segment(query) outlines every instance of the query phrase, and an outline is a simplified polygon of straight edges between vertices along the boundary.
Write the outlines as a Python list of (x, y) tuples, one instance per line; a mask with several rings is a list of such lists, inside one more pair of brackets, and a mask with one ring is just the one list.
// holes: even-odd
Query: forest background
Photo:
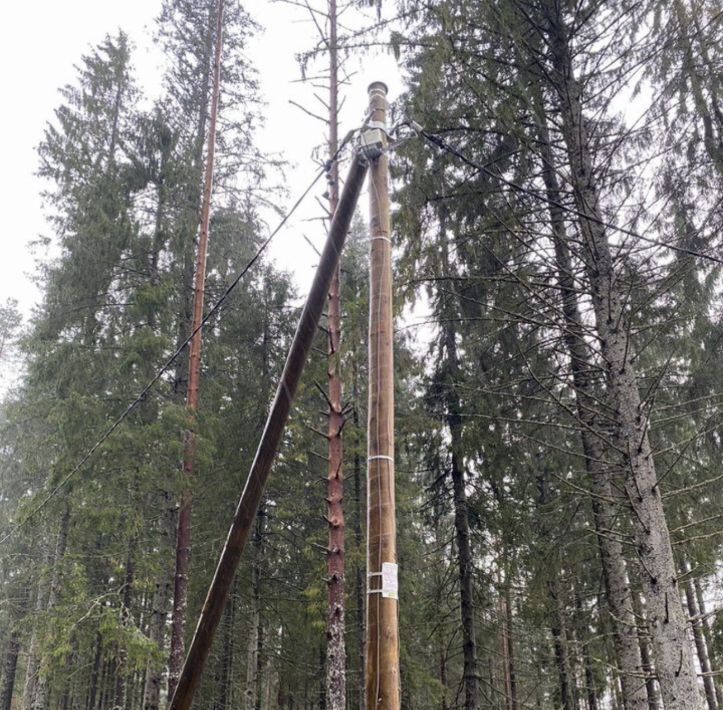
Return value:
[[(721, 709), (721, 682), (721, 363), (720, 242), (723, 188), (723, 63), (719, 1), (563, 2), (559, 0), (446, 1), (383, 6), (348, 10), (361, 23), (343, 30), (338, 44), (348, 70), (382, 61), (343, 92), (349, 101), (341, 131), (360, 125), (366, 80), (404, 76), (392, 90), (396, 116), (420, 122), (393, 151), (396, 329), (397, 483), (401, 604), (401, 700), (403, 708)], [(190, 634), (257, 441), (298, 313), (302, 289), (282, 267), (312, 264), (324, 222), (301, 220), (279, 237), (277, 259), (257, 262), (205, 332), (200, 413), (192, 418), (184, 405), (188, 366), (182, 356), (81, 469), (76, 464), (188, 334), (215, 36), (215, 1), (163, 0), (151, 25), (153, 53), (165, 57), (154, 80), (136, 76), (133, 43), (119, 30), (82, 49), (38, 139), (37, 163), (47, 221), (37, 276), (41, 298), (25, 326), (11, 302), (0, 312), (1, 356), (23, 375), (8, 388), (1, 411), (0, 553), (0, 708), (161, 708), (174, 681), (171, 618), (182, 617)], [(342, 345), (328, 360), (329, 328), (322, 328), (199, 692), (198, 708), (339, 708), (374, 706), (365, 690), (365, 621), (365, 455), (368, 241), (362, 216), (353, 225), (341, 273)], [(318, 170), (327, 158), (323, 126), (306, 118), (326, 53), (327, 8), (269, 5), (304, 23), (298, 46), (274, 40), (273, 53), (255, 57), (256, 8), (229, 3), (225, 17), (221, 105), (206, 297), (212, 304), (258, 249), (305, 171), (280, 162), (298, 149)], [(329, 571), (327, 492), (329, 396), (325, 383), (332, 359), (342, 376), (346, 531), (343, 651), (329, 652)], [(178, 509), (191, 489), (194, 505), (188, 601), (172, 611)], [(261, 76), (297, 74), (296, 50), (308, 50), (297, 104), (260, 102)], [(189, 430), (194, 430), (196, 475), (188, 479), (179, 468)], [(420, 322), (401, 318), (417, 305), (426, 311)], [(33, 25), (31, 19), (6, 25), (6, 32)], [(323, 212), (323, 198), (302, 219)]]
[[(135, 47), (133, 58), (137, 80), (148, 102), (161, 94), (162, 68), (167, 60), (153, 38), (158, 6), (149, 2), (99, 3), (83, 0), (75, 0), (61, 4), (50, 2), (32, 6), (21, 4), (9, 8), (0, 31), (0, 57), (7, 68), (2, 74), (10, 95), (17, 97), (20, 110), (7, 111), (2, 118), (3, 133), (0, 148), (7, 159), (0, 168), (0, 184), (5, 203), (16, 207), (8, 212), (8, 227), (14, 237), (7, 242), (6, 258), (0, 265), (0, 300), (17, 299), (22, 313), (28, 315), (40, 296), (34, 278), (35, 259), (45, 253), (36, 240), (49, 232), (41, 194), (45, 186), (37, 171), (36, 149), (48, 119), (57, 105), (58, 89), (74, 80), (74, 67), (84, 51), (118, 29), (125, 31)], [(323, 130), (318, 121), (288, 104), (290, 100), (306, 106), (309, 87), (299, 81), (302, 77), (298, 56), (314, 46), (319, 34), (303, 8), (293, 9), (282, 3), (252, 2), (246, 8), (262, 29), (249, 39), (248, 54), (259, 71), (259, 94), (265, 105), (264, 120), (255, 137), (262, 153), (280, 157), (289, 164), (284, 180), (290, 197), (304, 188), (317, 168), (310, 156), (323, 142)], [(403, 84), (398, 65), (389, 49), (374, 47), (349, 63), (352, 84), (343, 90), (347, 99), (340, 118), (344, 125), (355, 125), (366, 109), (366, 86), (380, 76), (384, 76), (393, 97), (400, 95)], [(319, 248), (324, 234), (303, 222), (319, 215), (318, 205), (312, 201), (294, 214), (271, 253), (283, 268), (292, 272), (301, 294), (308, 288), (315, 259), (314, 250), (299, 235), (304, 232)], [(378, 15), (391, 15), (391, 9), (360, 7), (352, 19), (347, 12), (346, 25), (360, 28), (375, 25)], [(35, 40), (42, 51), (27, 53), (27, 40), (19, 28), (32, 26)], [(14, 57), (24, 56), (23, 71), (10, 71)], [(2, 372), (1, 388), (10, 373)]]

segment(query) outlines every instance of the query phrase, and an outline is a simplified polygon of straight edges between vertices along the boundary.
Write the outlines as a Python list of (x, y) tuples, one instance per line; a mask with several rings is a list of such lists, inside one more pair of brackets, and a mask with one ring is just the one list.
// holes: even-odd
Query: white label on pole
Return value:
[(382, 584), (381, 593), (382, 597), (387, 598), (398, 599), (398, 566), (396, 563), (384, 562), (382, 564)]

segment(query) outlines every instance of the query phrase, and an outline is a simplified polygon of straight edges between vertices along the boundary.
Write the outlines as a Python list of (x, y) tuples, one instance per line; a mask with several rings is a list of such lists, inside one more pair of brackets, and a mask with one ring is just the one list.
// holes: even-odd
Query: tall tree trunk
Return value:
[(0, 710), (11, 710), (12, 705), (18, 658), (20, 647), (20, 633), (18, 629), (13, 629), (10, 636), (5, 656), (4, 666), (3, 683), (2, 691), (0, 693)]
[(570, 670), (570, 686), (573, 698), (574, 707), (580, 709), (582, 705), (581, 701), (579, 677), (580, 677), (579, 668), (580, 659), (578, 653), (574, 631), (574, 623), (575, 625), (574, 615), (572, 615), (572, 623), (568, 623), (565, 628), (567, 644), (567, 648)]
[[(256, 660), (256, 666), (255, 671), (256, 679), (255, 683), (256, 695), (254, 710), (262, 710), (263, 693), (266, 665), (265, 661), (266, 649), (265, 627), (263, 616), (260, 609), (262, 596), (259, 592), (259, 608), (258, 625), (256, 637), (257, 641)], [(319, 673), (319, 679), (323, 678), (323, 673)]]
[(557, 582), (555, 579), (548, 581), (548, 591), (552, 604), (552, 620), (551, 631), (553, 639), (555, 662), (557, 669), (560, 698), (560, 703), (563, 710), (577, 710), (573, 690), (574, 680), (571, 669), (569, 649), (567, 637), (567, 626), (565, 622), (565, 611)]
[(574, 73), (566, 28), (561, 19), (559, 5), (551, 2), (547, 5), (550, 38), (563, 133), (569, 159), (571, 180), (577, 209), (582, 215), (580, 226), (585, 246), (596, 326), (606, 371), (616, 428), (617, 447), (623, 460), (624, 487), (631, 510), (637, 550), (643, 574), (656, 667), (666, 710), (701, 709), (696, 677), (666, 519), (648, 435), (648, 420), (640, 398), (625, 319), (624, 304), (605, 229), (588, 146), (587, 129), (582, 112), (581, 87)]
[(109, 656), (106, 662), (103, 678), (102, 690), (103, 690), (101, 698), (99, 710), (106, 710), (106, 708), (111, 707), (111, 698), (114, 687), (115, 669), (116, 664), (114, 656)]
[(652, 661), (649, 632), (642, 601), (638, 592), (633, 592), (632, 596), (634, 613), (638, 620), (638, 635), (642, 664), (642, 670), (645, 675), (645, 684), (649, 710), (658, 710), (660, 704), (655, 677), (655, 670)]
[[(225, 624), (221, 654), (221, 672), (219, 680), (218, 695), (218, 699), (215, 707), (219, 710), (227, 710), (227, 708), (233, 707), (233, 695), (232, 690), (233, 676), (232, 672), (234, 659), (234, 647), (235, 635), (234, 630), (235, 622), (236, 594), (232, 594), (224, 612), (225, 620)], [(234, 585), (238, 590), (238, 582)]]
[(512, 619), (509, 589), (505, 580), (505, 588), (500, 591), (499, 604), (499, 620), (501, 635), (501, 652), (503, 664), (503, 671), (505, 698), (505, 705), (508, 710), (517, 710), (518, 705), (517, 699), (515, 665), (512, 638)]
[[(24, 687), (21, 706), (25, 710), (33, 710), (35, 704), (40, 666), (39, 644), (40, 644), (39, 632), (36, 620), (33, 625), (28, 651), (25, 675)], [(48, 584), (47, 571), (42, 568), (49, 565), (51, 560), (51, 553), (46, 548), (45, 552), (40, 574), (38, 578), (34, 610), (36, 618), (43, 612), (47, 600)]]
[[(696, 576), (693, 581), (697, 605), (700, 614), (702, 618), (702, 628), (709, 654), (709, 658), (712, 669), (715, 671), (720, 671), (720, 662), (714, 657), (711, 632), (711, 621), (706, 611), (706, 605), (700, 578)], [(723, 708), (723, 688), (721, 688), (720, 676), (716, 675), (714, 678), (716, 696), (719, 708)]]
[[(66, 549), (70, 520), (70, 506), (66, 502), (61, 518), (52, 565), (52, 576), (45, 609), (49, 611), (55, 607), (58, 601), (61, 585), (61, 574), (62, 564)], [(43, 672), (42, 665), (39, 664), (36, 694), (34, 703), (31, 707), (35, 710), (47, 710), (49, 702), (50, 686), (48, 674)]]
[[(457, 560), (460, 594), (460, 606), (463, 652), (463, 673), (466, 710), (477, 710), (479, 706), (479, 683), (476, 632), (474, 590), (474, 568), (469, 525), (463, 451), (461, 405), (457, 390), (460, 372), (454, 324), (455, 304), (451, 302), (451, 296), (445, 293), (442, 297), (444, 365), (446, 385), (445, 389), (446, 421), (450, 433), (451, 473), (453, 490), (454, 524), (457, 547)], [(445, 231), (446, 215), (442, 211), (440, 219), (443, 276), (448, 279), (451, 274), (447, 252)]]
[[(326, 662), (326, 696), (327, 710), (346, 710), (345, 589), (345, 522), (343, 500), (343, 451), (342, 432), (344, 424), (342, 382), (339, 371), (341, 331), (340, 284), (340, 263), (333, 277), (328, 297), (328, 356), (327, 363), (328, 393), (328, 472), (327, 495), (328, 546), (327, 565), (327, 589), (328, 601), (326, 633), (327, 637)], [(338, 148), (338, 102), (337, 11), (336, 0), (328, 0), (329, 40), (329, 164), (328, 181), (329, 211), (333, 215), (338, 205), (338, 165), (334, 158)]]
[(598, 704), (596, 687), (592, 664), (590, 656), (588, 644), (586, 640), (581, 640), (581, 645), (583, 657), (585, 676), (585, 684), (587, 704), (588, 710), (598, 710)]
[(96, 647), (88, 690), (86, 706), (86, 710), (95, 710), (96, 706), (96, 700), (100, 686), (100, 679), (102, 655), (102, 638), (99, 631), (96, 634)]
[[(134, 581), (134, 567), (133, 554), (136, 544), (135, 539), (130, 539), (128, 545), (123, 590), (121, 595), (120, 624), (121, 628), (127, 628), (131, 622), (131, 600)], [(127, 670), (127, 649), (122, 641), (117, 646), (117, 662), (116, 667), (114, 707), (122, 710), (127, 706), (126, 689), (131, 677)]]
[(73, 638), (72, 643), (72, 648), (66, 659), (63, 674), (64, 675), (62, 688), (63, 692), (61, 700), (57, 707), (63, 710), (69, 710), (73, 705), (73, 699), (75, 695), (76, 679), (73, 673), (73, 669), (77, 667), (78, 659), (77, 641)]
[(357, 360), (357, 354), (355, 351), (352, 363), (352, 372), (353, 402), (352, 417), (356, 439), (353, 458), (354, 489), (355, 503), (354, 536), (357, 553), (357, 561), (355, 579), (357, 642), (357, 655), (359, 667), (358, 678), (358, 700), (360, 710), (366, 709), (365, 654), (365, 642), (366, 638), (365, 629), (365, 571), (363, 553), (363, 532), (362, 528), (363, 512), (362, 478), (361, 437), (361, 422), (359, 414), (360, 399), (359, 390)]
[(589, 646), (587, 632), (582, 630), (582, 626), (587, 627), (587, 621), (585, 620), (582, 600), (579, 594), (575, 588), (575, 610), (576, 616), (575, 635), (576, 645), (579, 647), (582, 658), (582, 662), (584, 675), (584, 686), (587, 708), (587, 710), (597, 710), (598, 704), (594, 675), (589, 650)]
[[(436, 553), (435, 557), (430, 559), (430, 567), (432, 571), (432, 583), (434, 591), (434, 609), (442, 610), (446, 604), (448, 574), (447, 559), (449, 544), (449, 533), (446, 525), (447, 497), (446, 487), (441, 487), (436, 491), (432, 491), (432, 508), (431, 512), (433, 540)], [(437, 619), (434, 628), (435, 650), (438, 666), (438, 677), (440, 689), (440, 710), (449, 710), (450, 690), (448, 683), (449, 640), (446, 630), (446, 626), (441, 620)], [(444, 470), (437, 469), (434, 474), (439, 477), (440, 481), (444, 480)]]
[(461, 465), (461, 457), (459, 453), (461, 434), (461, 416), (457, 413), (448, 417), (452, 439), (452, 472), (455, 532), (457, 544), (457, 559), (460, 588), (460, 608), (462, 628), (465, 696), (465, 710), (476, 710), (479, 706), (479, 686), (476, 635), (473, 568), (464, 474)]
[(437, 652), (439, 667), (439, 681), (441, 688), (441, 701), (440, 710), (449, 710), (447, 698), (448, 694), (447, 679), (447, 658), (446, 649), (444, 645), (443, 640), (440, 635)]
[(511, 701), (511, 710), (517, 710), (519, 706), (518, 702), (517, 681), (517, 671), (515, 653), (515, 648), (513, 634), (513, 619), (511, 590), (508, 582), (506, 588), (506, 594), (505, 598), (506, 608), (506, 627), (507, 633), (506, 637), (508, 648), (508, 655)]
[[(178, 516), (170, 656), (169, 661), (169, 696), (173, 695), (183, 663), (185, 652), (185, 629), (187, 610), (188, 577), (190, 556), (192, 499), (191, 484), (195, 466), (196, 448), (195, 418), (198, 409), (201, 365), (201, 335), (200, 326), (203, 314), (205, 289), (207, 247), (210, 222), (210, 210), (216, 141), (216, 131), (221, 75), (221, 55), (224, 9), (224, 0), (218, 0), (215, 23), (209, 21), (209, 34), (211, 40), (207, 47), (216, 45), (213, 54), (213, 76), (206, 161), (201, 206), (200, 230), (194, 280), (193, 310), (189, 329), (192, 334), (188, 357), (188, 378), (186, 402), (191, 421), (189, 429), (184, 433), (183, 452), (183, 471), (186, 478), (186, 488), (181, 495)], [(199, 128), (205, 125), (206, 105), (205, 100), (200, 108)], [(203, 146), (204, 134), (199, 132), (195, 139)], [(205, 78), (210, 82), (210, 71)], [(204, 82), (207, 97), (208, 85)], [(215, 33), (210, 29), (215, 26)]]
[(250, 624), (250, 632), (248, 636), (246, 671), (246, 683), (243, 706), (244, 710), (257, 710), (260, 697), (261, 653), (263, 649), (263, 630), (261, 586), (261, 564), (265, 511), (265, 506), (262, 502), (257, 516), (256, 527), (254, 534), (254, 547), (252, 563), (252, 610)]
[[(152, 600), (152, 606), (148, 634), (155, 647), (162, 651), (164, 647), (166, 620), (171, 592), (171, 585), (167, 570), (165, 566), (160, 572), (156, 583)], [(163, 670), (163, 664), (150, 659), (146, 668), (143, 696), (143, 710), (160, 710), (160, 694)]]
[[(714, 678), (710, 674), (712, 670), (703, 629), (703, 622), (700, 618), (700, 611), (698, 607), (693, 580), (689, 577), (683, 583), (688, 614), (691, 619), (695, 647), (701, 671), (703, 675), (703, 683), (708, 710), (718, 710), (718, 706)], [(683, 566), (684, 575), (690, 575), (691, 569), (687, 561)]]
[(605, 461), (605, 453), (597, 413), (601, 409), (595, 383), (595, 367), (586, 342), (569, 250), (566, 243), (565, 220), (560, 204), (561, 194), (555, 171), (549, 137), (543, 115), (540, 116), (541, 133), (542, 173), (548, 199), (559, 283), (561, 291), (564, 326), (563, 338), (569, 354), (586, 469), (591, 483), (593, 517), (599, 548), (608, 609), (613, 631), (613, 640), (618, 664), (624, 702), (627, 710), (645, 710), (647, 703), (645, 688), (638, 678), (642, 668), (633, 604), (622, 545), (614, 531), (617, 512), (611, 479), (610, 465)]
[[(576, 710), (573, 689), (574, 680), (571, 668), (568, 640), (565, 607), (560, 591), (558, 565), (545, 575), (548, 600), (546, 605), (553, 642), (554, 659), (557, 672), (559, 696), (559, 703), (563, 710)], [(548, 478), (549, 474), (542, 460), (542, 454), (538, 451), (536, 482), (538, 493), (537, 503), (539, 511), (538, 522), (540, 539), (547, 540), (549, 533), (549, 525), (546, 520), (544, 508), (552, 502), (548, 486)]]
[[(150, 619), (148, 623), (148, 635), (153, 644), (162, 653), (165, 647), (166, 631), (166, 620), (169, 609), (169, 603), (172, 596), (172, 585), (169, 572), (170, 566), (170, 559), (167, 564), (165, 559), (160, 559), (160, 566), (152, 598)], [(146, 667), (145, 677), (143, 687), (143, 710), (160, 710), (160, 694), (164, 665), (150, 658)], [(166, 515), (161, 520), (161, 534), (164, 538), (171, 539), (175, 532), (176, 526), (175, 511), (171, 506), (171, 494), (165, 493), (161, 501), (166, 507)]]
[(21, 630), (27, 616), (30, 599), (30, 589), (25, 585), (19, 593), (19, 601), (15, 616), (11, 618), (12, 625), (6, 649), (2, 672), (0, 676), (2, 680), (2, 690), (0, 690), (0, 710), (11, 710), (16, 683), (18, 659), (20, 652), (22, 635)]

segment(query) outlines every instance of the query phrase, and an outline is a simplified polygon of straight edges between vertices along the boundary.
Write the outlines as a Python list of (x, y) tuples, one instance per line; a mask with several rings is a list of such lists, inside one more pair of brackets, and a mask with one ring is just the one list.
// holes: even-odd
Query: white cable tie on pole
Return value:
[(367, 457), (367, 461), (376, 460), (387, 460), (393, 463), (394, 463), (394, 458), (390, 456), (386, 455), (372, 455), (374, 456), (369, 456)]
[(375, 235), (377, 236), (370, 237), (370, 241), (379, 240), (384, 240), (392, 244), (392, 241), (390, 237), (382, 235)]

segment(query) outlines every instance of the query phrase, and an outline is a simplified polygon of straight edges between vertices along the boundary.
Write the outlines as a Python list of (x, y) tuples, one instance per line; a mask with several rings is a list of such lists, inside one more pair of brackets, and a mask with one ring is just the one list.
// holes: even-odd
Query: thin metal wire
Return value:
[(499, 173), (492, 170), (483, 164), (470, 158), (438, 136), (420, 127), (416, 128), (417, 133), (434, 146), (458, 158), (468, 165), (515, 190), (558, 208), (569, 214), (595, 223), (607, 229), (612, 230), (650, 244), (675, 251), (690, 256), (703, 259), (723, 266), (723, 259), (685, 247), (669, 244), (653, 238), (644, 236), (637, 232), (602, 220), (594, 215), (586, 213), (566, 205), (545, 195), (506, 178)]
[(266, 250), (274, 238), (288, 221), (322, 176), (326, 174), (329, 165), (338, 159), (339, 155), (356, 132), (352, 130), (344, 139), (336, 152), (316, 174), (305, 190), (301, 194), (253, 256), (227, 287), (222, 295), (214, 304), (197, 326), (166, 361), (136, 397), (113, 422), (87, 451), (70, 471), (24, 519), (9, 530), (0, 540), (0, 544), (4, 544), (27, 525), (29, 521), (48, 505), (48, 504), (82, 468), (101, 446), (108, 440), (124, 421), (146, 398), (155, 385), (174, 363), (187, 346), (221, 308), (237, 286)]

